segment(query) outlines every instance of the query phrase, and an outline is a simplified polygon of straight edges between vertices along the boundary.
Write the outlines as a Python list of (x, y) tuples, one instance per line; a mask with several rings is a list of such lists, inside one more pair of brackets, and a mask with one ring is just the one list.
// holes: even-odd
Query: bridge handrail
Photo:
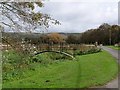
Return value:
[(43, 50), (45, 51), (41, 51), (34, 54), (35, 55), (41, 54), (47, 52), (51, 52), (60, 53), (70, 57), (74, 59), (74, 56), (68, 53), (60, 51), (48, 50)]

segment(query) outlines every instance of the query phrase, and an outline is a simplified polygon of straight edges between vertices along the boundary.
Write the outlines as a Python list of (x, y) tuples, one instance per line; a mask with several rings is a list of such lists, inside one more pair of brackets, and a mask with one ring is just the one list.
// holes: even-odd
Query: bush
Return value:
[(43, 64), (50, 64), (56, 61), (57, 60), (62, 61), (60, 60), (68, 59), (69, 60), (71, 58), (62, 54), (50, 52), (49, 53), (45, 53), (37, 55), (32, 58), (32, 62), (34, 63), (37, 62)]
[(75, 51), (75, 55), (84, 55), (89, 54), (96, 53), (101, 51), (101, 49), (96, 48), (92, 48), (90, 49), (85, 51), (81, 51), (77, 50)]
[(32, 60), (33, 63), (37, 62), (43, 64), (47, 64), (52, 63), (52, 59), (50, 57), (47, 53), (43, 53), (45, 54), (40, 54), (33, 57)]
[(16, 77), (14, 76), (18, 75), (18, 72), (21, 76), (20, 72), (23, 72), (23, 69), (26, 69), (28, 67), (29, 59), (28, 57), (30, 57), (21, 53), (18, 53), (12, 50), (10, 51), (5, 52), (7, 51), (3, 51), (2, 60), (3, 61), (2, 64), (2, 72), (3, 70), (2, 75), (3, 73), (2, 77), (3, 75), (3, 80), (12, 80), (12, 77)]

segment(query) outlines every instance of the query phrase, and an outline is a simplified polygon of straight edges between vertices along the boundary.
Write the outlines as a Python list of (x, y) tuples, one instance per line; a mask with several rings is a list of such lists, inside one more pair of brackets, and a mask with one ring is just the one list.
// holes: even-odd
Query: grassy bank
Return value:
[(116, 77), (118, 70), (118, 66), (115, 60), (111, 55), (104, 51), (102, 52), (101, 52), (93, 54), (78, 56), (76, 56), (76, 60), (59, 60), (54, 63), (49, 63), (48, 65), (44, 65), (39, 63), (31, 63), (31, 68), (23, 70), (23, 72), (21, 76), (21, 78), (14, 78), (11, 80), (7, 80), (3, 82), (3, 88), (78, 88), (84, 88), (98, 85), (102, 85), (106, 83)]
[(116, 50), (120, 50), (120, 47), (118, 46), (108, 46), (108, 47)]

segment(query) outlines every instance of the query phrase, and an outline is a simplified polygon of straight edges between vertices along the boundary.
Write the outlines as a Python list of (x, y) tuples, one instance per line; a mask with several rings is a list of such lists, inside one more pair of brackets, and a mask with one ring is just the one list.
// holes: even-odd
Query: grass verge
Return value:
[(120, 47), (118, 46), (108, 46), (108, 47), (116, 50), (120, 50)]
[(21, 77), (23, 78), (19, 79), (15, 79), (11, 81), (7, 81), (3, 82), (3, 88), (85, 88), (93, 86), (102, 85), (103, 85), (116, 77), (118, 72), (118, 65), (115, 59), (109, 54), (105, 51), (103, 51), (101, 52), (87, 55), (79, 56), (76, 57), (76, 60), (74, 60), (68, 61), (70, 60), (59, 61), (55, 63), (44, 66), (45, 65), (40, 65), (40, 63), (33, 63), (31, 64), (34, 69), (26, 69)]

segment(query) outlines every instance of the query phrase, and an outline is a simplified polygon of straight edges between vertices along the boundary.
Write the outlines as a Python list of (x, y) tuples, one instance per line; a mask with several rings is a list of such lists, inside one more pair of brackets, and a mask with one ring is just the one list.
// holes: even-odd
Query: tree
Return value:
[[(38, 2), (0, 2), (0, 8), (1, 18), (0, 23), (1, 21), (1, 26), (5, 28), (6, 27), (10, 27), (8, 28), (13, 30), (11, 31), (18, 32), (23, 32), (21, 31), (27, 32), (31, 32), (38, 28), (41, 28), (42, 27), (46, 29), (52, 24), (60, 24), (60, 22), (59, 21), (54, 19), (49, 16), (51, 15), (46, 14), (41, 13), (43, 12), (36, 12), (34, 11), (35, 7), (36, 6), (40, 8), (44, 7), (42, 6), (44, 5), (42, 1), (41, 0)], [(11, 40), (5, 41), (8, 40), (3, 37), (2, 40), (11, 46), (15, 49), (17, 49), (17, 42), (14, 41), (14, 46), (12, 42), (8, 42)], [(33, 42), (36, 44), (38, 44), (38, 42)], [(17, 38), (17, 36), (13, 36)], [(7, 0), (10, 1), (12, 0)], [(8, 38), (10, 37), (9, 35)]]
[(11, 2), (13, 3), (9, 2), (0, 2), (0, 9), (1, 7), (0, 11), (2, 20), (0, 22), (1, 22), (3, 27), (7, 26), (11, 28), (13, 29), (11, 30), (18, 31), (28, 31), (32, 30), (31, 31), (37, 28), (42, 26), (43, 27), (46, 29), (47, 28), (48, 28), (51, 23), (56, 24), (60, 24), (60, 22), (50, 17), (50, 15), (41, 13), (42, 12), (36, 12), (34, 11), (35, 7), (36, 4), (39, 8), (43, 7), (43, 1), (42, 3), (41, 0), (40, 1), (40, 2)]
[(111, 25), (107, 24), (108, 23), (104, 23), (98, 27), (100, 28), (98, 29), (102, 29), (103, 30), (111, 28)]
[(66, 40), (67, 43), (70, 44), (75, 44), (79, 42), (78, 37), (74, 35), (69, 35)]
[(0, 24), (0, 32), (3, 32), (4, 30), (4, 29)]
[(119, 36), (120, 31), (119, 27), (120, 29), (120, 26), (116, 25), (110, 25), (105, 23), (105, 24), (100, 25), (99, 28), (95, 29), (92, 29), (87, 31), (83, 33), (81, 39), (83, 43), (91, 44), (89, 43), (95, 44), (93, 43), (98, 42), (99, 44), (103, 43), (101, 44), (107, 45), (111, 44), (114, 45), (115, 43), (119, 43), (120, 42), (119, 38), (120, 34)]
[(111, 34), (112, 44), (114, 44), (119, 43), (120, 41), (120, 26), (116, 25), (112, 25), (111, 30), (112, 36)]
[(48, 34), (46, 37), (46, 41), (48, 41), (48, 43), (59, 44), (59, 43), (63, 43), (64, 41), (64, 36), (57, 33), (50, 33), (52, 34)]

